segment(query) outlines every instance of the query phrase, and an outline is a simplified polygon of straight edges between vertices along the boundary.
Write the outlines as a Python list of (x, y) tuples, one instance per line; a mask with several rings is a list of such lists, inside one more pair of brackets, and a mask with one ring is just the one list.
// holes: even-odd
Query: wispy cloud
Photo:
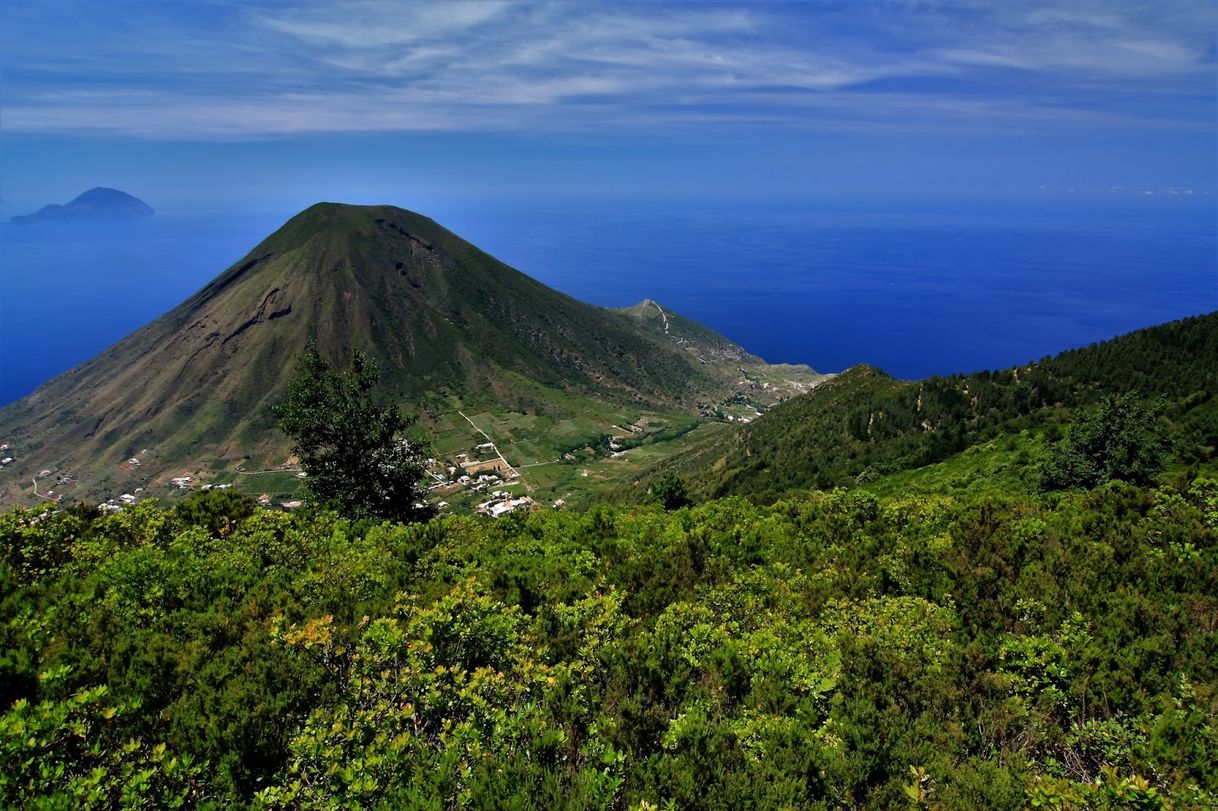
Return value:
[[(530, 3), (468, 0), (441, 4), (362, 2), (246, 6), (228, 3), (98, 5), (70, 3), (3, 6), (3, 127), (10, 132), (109, 132), (163, 138), (245, 138), (332, 131), (644, 131), (651, 127), (1023, 127), (1137, 126), (1212, 127), (1215, 10), (1207, 0), (1080, 2), (809, 3), (790, 6)], [(1139, 99), (1153, 100), (1162, 112), (1144, 123), (1136, 112)]]

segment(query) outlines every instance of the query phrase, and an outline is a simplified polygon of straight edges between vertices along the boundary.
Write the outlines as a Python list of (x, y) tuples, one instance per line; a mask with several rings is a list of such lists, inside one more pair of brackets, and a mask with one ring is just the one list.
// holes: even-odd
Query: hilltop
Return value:
[[(429, 428), (443, 429), (443, 415), (488, 408), (556, 422), (592, 415), (596, 418), (562, 440), (575, 448), (599, 442), (619, 425), (648, 424), (647, 412), (669, 424), (715, 414), (720, 403), (747, 401), (751, 412), (814, 385), (821, 377), (806, 367), (771, 367), (722, 336), (666, 310), (658, 324), (631, 309), (617, 310), (582, 303), (510, 268), (424, 216), (398, 208), (321, 203), (297, 215), (183, 303), (84, 364), (61, 375), (0, 412), (0, 439), (19, 451), (5, 473), (9, 499), (43, 470), (71, 480), (73, 497), (87, 498), (163, 482), (184, 472), (269, 468), (289, 463), (289, 440), (274, 430), (266, 408), (279, 397), (292, 373), (295, 358), (311, 338), (328, 361), (341, 365), (359, 347), (379, 363), (385, 395), (421, 412)], [(567, 449), (555, 440), (536, 452)]]
[[(784, 402), (740, 430), (712, 435), (674, 462), (657, 466), (643, 482), (675, 470), (685, 475), (700, 497), (743, 495), (765, 502), (793, 491), (854, 486), (941, 463), (969, 449), (1000, 440), (1025, 457), (1108, 394), (1129, 394), (1157, 410), (1179, 458), (1185, 463), (1213, 461), (1218, 448), (1218, 340), (1217, 312), (1164, 324), (1004, 370), (902, 381), (868, 365), (855, 366), (806, 394)], [(1036, 468), (1025, 460), (1006, 466), (1026, 481)]]
[(148, 204), (136, 197), (120, 190), (102, 187), (96, 187), (85, 192), (66, 204), (50, 204), (29, 215), (12, 217), (10, 222), (17, 224), (45, 222), (99, 221), (139, 219), (153, 216), (155, 212)]

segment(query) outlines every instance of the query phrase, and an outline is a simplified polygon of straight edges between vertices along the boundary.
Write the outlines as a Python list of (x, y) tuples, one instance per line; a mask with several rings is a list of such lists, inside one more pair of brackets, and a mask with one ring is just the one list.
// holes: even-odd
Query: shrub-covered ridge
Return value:
[(904, 382), (868, 366), (855, 366), (804, 395), (780, 404), (737, 432), (717, 434), (681, 458), (663, 461), (650, 479), (677, 471), (687, 476), (696, 497), (746, 495), (759, 501), (772, 501), (798, 489), (848, 487), (944, 461), (965, 449), (1028, 430), (1056, 439), (1065, 425), (1083, 419), (1106, 399), (1118, 397), (1147, 407), (1180, 464), (1212, 464), (1218, 457), (1218, 354), (1218, 312), (1155, 326), (1018, 367)]

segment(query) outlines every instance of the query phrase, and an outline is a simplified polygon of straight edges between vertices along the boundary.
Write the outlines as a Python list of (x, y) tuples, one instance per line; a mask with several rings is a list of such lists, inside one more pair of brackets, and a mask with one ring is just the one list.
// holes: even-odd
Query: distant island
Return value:
[(125, 192), (111, 188), (97, 187), (84, 192), (65, 205), (50, 204), (29, 215), (13, 217), (10, 222), (19, 224), (26, 223), (72, 221), (106, 221), (140, 219), (153, 216), (155, 212), (147, 203)]

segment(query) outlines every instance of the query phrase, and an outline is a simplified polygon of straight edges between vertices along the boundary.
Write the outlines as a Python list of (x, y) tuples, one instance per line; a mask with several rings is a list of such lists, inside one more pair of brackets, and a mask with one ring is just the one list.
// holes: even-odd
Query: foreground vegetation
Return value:
[(806, 494), (763, 507), (735, 498), (672, 511), (649, 507), (537, 513), (492, 521), (453, 517), (410, 526), (266, 511), (229, 492), (212, 491), (165, 510), (148, 504), (108, 517), (84, 507), (58, 514), (20, 510), (0, 517), (0, 804), (6, 807), (565, 808), (985, 807), (1188, 808), (1218, 806), (1218, 482), (1184, 476), (1157, 487), (1112, 482), (1093, 490), (995, 497), (965, 494), (879, 497), (861, 490)]

